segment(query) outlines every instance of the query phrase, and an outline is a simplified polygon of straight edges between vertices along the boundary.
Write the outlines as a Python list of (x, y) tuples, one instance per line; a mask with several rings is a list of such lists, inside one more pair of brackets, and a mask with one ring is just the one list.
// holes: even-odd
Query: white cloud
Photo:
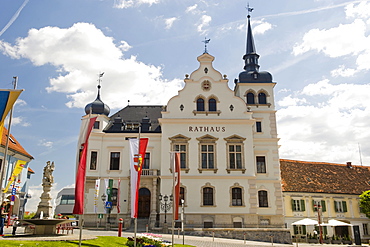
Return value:
[(52, 148), (53, 146), (53, 142), (49, 141), (47, 141), (44, 139), (40, 140), (39, 139), (39, 144), (37, 145), (42, 146), (49, 148)]
[(120, 49), (125, 52), (126, 51), (127, 51), (132, 48), (126, 41), (122, 41), (120, 42), (121, 44), (119, 46)]
[(295, 45), (293, 49), (293, 54), (297, 56), (312, 50), (322, 53), (329, 57), (334, 58), (346, 56), (350, 56), (355, 58), (356, 62), (355, 64), (351, 64), (349, 68), (344, 65), (339, 66), (338, 68), (331, 71), (331, 75), (334, 77), (340, 76), (345, 77), (350, 77), (363, 70), (370, 70), (370, 48), (369, 46), (370, 40), (368, 24), (370, 23), (370, 3), (366, 0), (358, 3), (354, 3), (348, 4), (345, 8), (346, 17), (354, 20), (350, 23), (346, 24), (340, 24), (336, 27), (328, 29), (312, 29), (306, 32), (301, 43)]
[(159, 0), (115, 0), (114, 7), (115, 8), (123, 9), (124, 8), (137, 7), (143, 4), (147, 4), (150, 6), (154, 4), (157, 4), (161, 1)]
[(349, 68), (345, 68), (345, 66), (344, 65), (340, 65), (342, 66), (338, 66), (340, 67), (336, 69), (331, 71), (331, 75), (334, 77), (342, 76), (343, 77), (350, 77), (354, 75), (357, 71), (357, 70)]
[(165, 104), (170, 97), (177, 94), (182, 82), (177, 79), (171, 81), (162, 79), (162, 70), (161, 66), (148, 65), (141, 62), (134, 55), (127, 59), (123, 58), (123, 50), (130, 48), (126, 41), (121, 41), (119, 45), (115, 45), (113, 38), (105, 36), (101, 30), (97, 29), (94, 25), (86, 23), (76, 23), (71, 28), (46, 27), (39, 29), (31, 29), (26, 38), (18, 38), (13, 45), (0, 40), (0, 49), (5, 54), (15, 59), (24, 58), (29, 59), (34, 65), (39, 66), (50, 64), (54, 66), (59, 75), (49, 80), (50, 84), (46, 89), (49, 93), (56, 92), (66, 93), (69, 100), (66, 105), (70, 107), (83, 107), (94, 100), (96, 96), (97, 75), (101, 70), (105, 72), (102, 82), (102, 99), (112, 110), (125, 106), (128, 99), (133, 104)]
[(370, 163), (370, 145), (367, 140), (370, 138), (370, 130), (367, 126), (370, 121), (370, 97), (367, 96), (370, 89), (370, 84), (361, 85), (351, 84), (331, 84), (329, 80), (323, 80), (316, 83), (310, 84), (298, 92), (291, 92), (288, 96), (277, 102), (279, 109), (277, 113), (278, 129), (279, 135), (283, 139), (278, 143), (281, 145), (280, 154), (281, 158), (285, 158), (305, 160), (318, 160), (330, 162), (342, 162), (345, 160), (359, 164), (358, 144), (361, 145), (363, 151), (363, 161)]
[(198, 6), (199, 5), (195, 4), (194, 5), (187, 7), (185, 11), (187, 13), (194, 13)]
[(363, 1), (356, 5), (353, 3), (352, 3), (347, 6), (346, 6), (345, 10), (347, 18), (354, 18), (358, 17), (362, 18), (366, 18), (370, 17), (370, 3), (367, 1)]
[(269, 23), (262, 20), (260, 21), (256, 21), (255, 26), (253, 29), (253, 34), (257, 35), (260, 34), (264, 34), (264, 33), (272, 28), (272, 25)]
[(201, 34), (205, 33), (205, 32), (204, 28), (208, 27), (212, 19), (212, 17), (207, 15), (203, 15), (200, 20), (200, 24), (197, 27), (198, 32), (203, 33)]
[(26, 120), (22, 117), (12, 117), (12, 125), (20, 125), (24, 127), (27, 127), (31, 125), (29, 122), (25, 121)]
[(165, 21), (166, 27), (164, 28), (169, 29), (172, 27), (172, 26), (174, 22), (178, 20), (178, 18), (174, 17), (170, 18), (165, 19)]
[(313, 29), (309, 31), (304, 35), (302, 44), (296, 44), (293, 49), (294, 55), (298, 55), (302, 54), (311, 50), (315, 50), (321, 52), (330, 57), (337, 57), (347, 55), (356, 55), (363, 51), (367, 48), (370, 41), (365, 35), (366, 25), (364, 21), (357, 18), (353, 23), (347, 24), (341, 24), (337, 27), (326, 30)]

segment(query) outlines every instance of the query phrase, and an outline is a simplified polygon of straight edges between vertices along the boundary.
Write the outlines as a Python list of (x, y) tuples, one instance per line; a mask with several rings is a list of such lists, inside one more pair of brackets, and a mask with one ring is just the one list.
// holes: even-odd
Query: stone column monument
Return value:
[(41, 200), (38, 206), (37, 212), (33, 218), (34, 219), (39, 219), (43, 218), (47, 219), (53, 217), (52, 212), (52, 207), (50, 203), (51, 199), (50, 193), (53, 182), (54, 183), (52, 174), (55, 168), (54, 163), (53, 161), (50, 165), (50, 161), (47, 161), (47, 165), (44, 167), (43, 174), (42, 184), (43, 188), (43, 193), (42, 193), (40, 198)]

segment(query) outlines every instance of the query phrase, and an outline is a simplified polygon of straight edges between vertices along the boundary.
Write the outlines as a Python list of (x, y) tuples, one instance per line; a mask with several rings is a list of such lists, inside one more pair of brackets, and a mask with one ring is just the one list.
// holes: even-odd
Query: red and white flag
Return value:
[(172, 169), (174, 171), (173, 174), (173, 191), (174, 199), (173, 203), (174, 207), (174, 220), (178, 220), (179, 207), (180, 197), (180, 176), (181, 172), (180, 163), (180, 153), (171, 153), (170, 155), (171, 159)]
[(140, 142), (139, 139), (129, 139), (130, 147), (130, 169), (131, 181), (130, 179), (131, 185), (131, 218), (137, 218), (138, 212), (138, 194), (140, 186), (140, 178), (142, 170), (142, 167), (148, 142), (148, 138), (140, 138)]
[(86, 162), (88, 146), (88, 139), (94, 124), (97, 117), (93, 117), (86, 121), (82, 124), (80, 132), (81, 134), (79, 138), (78, 145), (79, 148), (82, 148), (82, 152), (80, 152), (78, 163), (78, 167), (77, 171), (75, 191), (75, 202), (73, 212), (73, 214), (83, 214), (84, 210), (84, 191), (86, 175)]

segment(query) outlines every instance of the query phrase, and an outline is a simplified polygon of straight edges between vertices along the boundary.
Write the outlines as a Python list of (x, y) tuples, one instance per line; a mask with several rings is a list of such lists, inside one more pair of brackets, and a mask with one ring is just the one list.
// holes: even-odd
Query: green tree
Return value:
[(364, 191), (360, 196), (360, 204), (361, 212), (365, 214), (366, 214), (367, 217), (370, 218), (370, 190), (366, 191)]

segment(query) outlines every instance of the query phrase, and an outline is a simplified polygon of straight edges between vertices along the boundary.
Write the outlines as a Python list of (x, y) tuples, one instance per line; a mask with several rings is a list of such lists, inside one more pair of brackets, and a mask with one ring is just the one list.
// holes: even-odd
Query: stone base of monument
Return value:
[(33, 232), (31, 232), (31, 234), (38, 235), (57, 235), (57, 226), (63, 224), (72, 223), (70, 222), (75, 222), (78, 220), (60, 219), (25, 219), (20, 221), (23, 223), (27, 223), (35, 226)]

